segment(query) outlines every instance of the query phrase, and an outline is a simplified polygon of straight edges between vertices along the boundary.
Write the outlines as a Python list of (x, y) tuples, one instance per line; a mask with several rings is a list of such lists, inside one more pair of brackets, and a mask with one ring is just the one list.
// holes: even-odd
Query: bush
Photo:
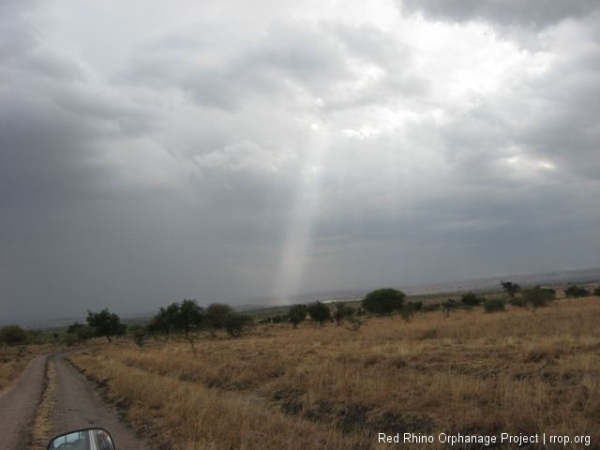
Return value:
[(483, 304), (484, 309), (486, 313), (505, 311), (505, 302), (501, 299), (486, 299)]
[(224, 330), (228, 333), (230, 337), (238, 337), (242, 334), (245, 329), (251, 325), (253, 321), (251, 317), (247, 315), (245, 315), (230, 313), (225, 319), (223, 324)]
[(86, 341), (94, 337), (95, 331), (90, 327), (84, 324), (78, 323), (80, 322), (75, 322), (68, 327), (66, 333), (70, 336), (69, 341), (70, 342)]
[(406, 306), (408, 310), (415, 312), (419, 312), (423, 311), (424, 306), (422, 301), (417, 301), (419, 302), (409, 302)]
[(134, 341), (139, 347), (143, 346), (148, 335), (148, 331), (147, 331), (146, 327), (145, 327), (141, 325), (134, 325), (129, 328), (129, 332), (132, 334)]
[(180, 311), (180, 307), (179, 303), (175, 302), (167, 307), (160, 307), (159, 312), (154, 316), (152, 318), (147, 326), (147, 330), (151, 333), (163, 333), (168, 336), (177, 329), (178, 322), (178, 318)]
[(331, 312), (328, 306), (322, 303), (317, 301), (309, 305), (307, 308), (308, 313), (312, 320), (318, 323), (323, 326), (325, 322), (331, 319)]
[(520, 293), (521, 287), (516, 283), (514, 283), (509, 281), (503, 282), (505, 281), (501, 281), (501, 285), (504, 290), (508, 293), (510, 297), (514, 297), (519, 291)]
[(225, 322), (228, 316), (233, 313), (232, 309), (229, 305), (220, 303), (213, 303), (208, 306), (206, 310), (206, 318), (209, 326), (215, 329), (220, 329), (224, 328)]
[(518, 307), (524, 307), (526, 306), (526, 302), (524, 298), (522, 297), (513, 297), (509, 299), (508, 303), (513, 306)]
[(382, 288), (368, 293), (362, 301), (362, 307), (367, 311), (376, 314), (389, 314), (395, 311), (401, 310), (404, 304), (405, 294), (398, 290), (391, 288)]
[(535, 308), (547, 306), (551, 301), (555, 299), (555, 291), (552, 289), (547, 289), (536, 286), (536, 287), (522, 290), (522, 297), (525, 302)]
[(289, 321), (292, 323), (294, 328), (296, 328), (298, 324), (305, 320), (307, 315), (307, 309), (306, 305), (300, 304), (296, 304), (289, 308), (288, 315)]
[(583, 297), (591, 295), (590, 291), (583, 287), (577, 286), (578, 285), (573, 285), (568, 287), (565, 291), (565, 293), (566, 297), (571, 298), (576, 298)]
[(600, 296), (600, 285), (598, 288), (597, 286), (593, 292), (594, 295), (596, 296)]
[(440, 306), (446, 314), (448, 316), (451, 310), (457, 309), (461, 307), (461, 302), (460, 304), (457, 300), (451, 299), (449, 299), (444, 302), (440, 304)]
[(440, 310), (441, 306), (441, 304), (439, 303), (431, 303), (423, 306), (422, 311), (423, 312), (432, 312)]
[(485, 299), (483, 299), (472, 292), (468, 292), (468, 293), (462, 295), (461, 299), (461, 303), (466, 306), (476, 306), (480, 305), (483, 301)]
[(340, 326), (344, 321), (344, 320), (349, 318), (353, 316), (355, 312), (354, 308), (351, 307), (342, 302), (336, 302), (334, 305), (334, 310), (333, 317), (336, 323)]
[(10, 325), (0, 328), (0, 343), (4, 343), (10, 345), (16, 345), (23, 344), (27, 343), (28, 339), (28, 334), (24, 329), (17, 325)]

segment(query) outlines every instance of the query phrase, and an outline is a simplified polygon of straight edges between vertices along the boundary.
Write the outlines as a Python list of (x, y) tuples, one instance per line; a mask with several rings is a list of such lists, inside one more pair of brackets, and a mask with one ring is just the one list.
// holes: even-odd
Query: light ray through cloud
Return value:
[(312, 233), (321, 203), (320, 189), (327, 159), (329, 133), (325, 124), (315, 122), (310, 125), (311, 135), (302, 168), (297, 181), (294, 204), (292, 210), (286, 233), (279, 264), (279, 272), (275, 282), (273, 299), (278, 303), (289, 303), (293, 295), (298, 293), (306, 266), (312, 238)]

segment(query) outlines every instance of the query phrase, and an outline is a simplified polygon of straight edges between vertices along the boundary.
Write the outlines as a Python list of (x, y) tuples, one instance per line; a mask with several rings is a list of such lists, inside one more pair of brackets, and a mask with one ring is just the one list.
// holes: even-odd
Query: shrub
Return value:
[(594, 295), (596, 296), (600, 296), (600, 285), (598, 288), (597, 286), (593, 292)]
[(501, 299), (486, 299), (483, 304), (484, 309), (486, 313), (505, 311), (505, 302)]
[(251, 317), (247, 315), (237, 314), (230, 313), (232, 314), (227, 315), (224, 321), (223, 325), (225, 330), (230, 337), (238, 337), (242, 334), (245, 329), (251, 325), (253, 321)]
[(526, 302), (524, 298), (522, 297), (513, 297), (509, 299), (508, 303), (513, 306), (518, 307), (524, 307), (526, 306)]
[(441, 304), (439, 303), (431, 303), (423, 306), (422, 311), (423, 312), (432, 312), (440, 310), (441, 306)]
[(547, 306), (555, 297), (555, 291), (552, 289), (546, 289), (536, 286), (536, 287), (522, 290), (522, 294), (523, 300), (535, 308)]
[(461, 307), (461, 302), (460, 304), (457, 300), (451, 299), (449, 299), (444, 302), (440, 304), (440, 306), (443, 310), (445, 312), (446, 316), (448, 316), (451, 310), (457, 309)]
[(566, 297), (571, 298), (576, 298), (588, 296), (590, 295), (590, 291), (583, 287), (577, 286), (578, 285), (573, 285), (568, 287), (565, 291), (565, 293)]
[(146, 327), (145, 327), (141, 325), (134, 325), (129, 328), (129, 333), (130, 331), (132, 335), (135, 343), (140, 347), (142, 347), (148, 334)]
[(16, 345), (23, 344), (27, 343), (28, 339), (28, 334), (24, 329), (17, 325), (10, 325), (0, 328), (0, 343), (4, 343), (10, 345)]
[(175, 302), (165, 308), (160, 306), (159, 312), (150, 320), (147, 328), (150, 333), (164, 333), (168, 336), (176, 329), (178, 321), (177, 317), (178, 317), (180, 309), (179, 303)]
[(410, 302), (405, 306), (410, 310), (416, 312), (424, 311), (423, 310), (424, 306), (422, 301), (417, 301), (419, 302)]
[(398, 290), (391, 288), (386, 288), (380, 289), (368, 293), (362, 301), (362, 307), (367, 311), (376, 314), (389, 314), (395, 311), (401, 310), (404, 304), (405, 294)]
[(354, 308), (351, 307), (342, 302), (336, 302), (334, 305), (334, 310), (333, 317), (336, 323), (339, 325), (343, 323), (345, 319), (347, 319), (353, 316), (355, 312)]
[(306, 305), (300, 304), (296, 304), (289, 308), (288, 315), (289, 321), (292, 323), (294, 328), (296, 328), (298, 324), (305, 320), (307, 313), (307, 309)]
[(95, 332), (90, 326), (76, 322), (68, 326), (66, 333), (72, 337), (69, 338), (69, 342), (73, 342), (84, 341), (88, 340), (94, 337)]
[(215, 329), (221, 329), (224, 327), (225, 321), (228, 316), (233, 313), (232, 309), (229, 305), (220, 303), (213, 303), (208, 306), (206, 310), (206, 317), (208, 325)]
[(521, 288), (517, 283), (513, 283), (509, 281), (503, 282), (505, 281), (501, 281), (501, 285), (502, 287), (507, 293), (510, 297), (514, 297), (518, 292), (520, 292)]
[(483, 301), (483, 299), (472, 292), (468, 292), (468, 293), (462, 295), (461, 299), (461, 303), (466, 306), (476, 306), (480, 305)]
[(328, 306), (318, 301), (308, 305), (307, 309), (308, 313), (312, 320), (318, 323), (323, 326), (325, 322), (331, 319), (331, 312)]

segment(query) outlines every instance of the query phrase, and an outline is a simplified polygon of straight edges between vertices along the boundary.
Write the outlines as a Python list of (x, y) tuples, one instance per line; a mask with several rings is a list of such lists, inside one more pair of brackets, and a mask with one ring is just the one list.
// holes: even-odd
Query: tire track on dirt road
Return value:
[(106, 429), (113, 437), (118, 448), (130, 450), (149, 450), (148, 446), (139, 439), (135, 435), (120, 418), (115, 408), (106, 404), (95, 390), (95, 385), (82, 375), (72, 364), (65, 360), (65, 356), (62, 352), (51, 357), (56, 369), (55, 403), (50, 417), (51, 427), (49, 439), (56, 435), (78, 429), (94, 427), (100, 427)]
[(36, 358), (30, 363), (19, 379), (0, 396), (0, 446), (7, 450), (26, 450), (29, 446), (31, 438), (31, 428), (35, 419), (35, 415), (45, 387), (45, 368), (49, 355), (43, 355)]
[[(137, 450), (148, 450), (152, 448), (140, 440), (121, 420), (115, 408), (106, 404), (95, 390), (95, 384), (84, 377), (72, 364), (65, 360), (65, 353), (57, 353), (38, 357), (33, 360), (16, 383), (0, 396), (0, 449), (5, 450), (27, 450), (32, 444), (32, 433), (38, 407), (46, 414), (48, 423), (43, 437), (36, 433), (36, 441), (48, 442), (54, 436), (77, 429), (99, 427), (109, 430), (114, 439), (118, 449)], [(52, 401), (50, 405), (40, 405), (46, 386), (46, 368), (50, 360), (54, 367), (54, 374), (52, 378)]]

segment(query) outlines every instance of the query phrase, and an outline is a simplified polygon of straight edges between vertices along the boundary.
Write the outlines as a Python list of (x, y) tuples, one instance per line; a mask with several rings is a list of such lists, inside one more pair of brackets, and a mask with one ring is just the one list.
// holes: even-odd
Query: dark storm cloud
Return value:
[(483, 20), (491, 23), (509, 27), (521, 27), (539, 29), (549, 26), (570, 18), (581, 18), (598, 9), (599, 5), (596, 0), (582, 0), (578, 1), (564, 0), (533, 0), (529, 1), (511, 0), (402, 0), (401, 4), (407, 12), (413, 12), (420, 11), (426, 16), (434, 19), (461, 22), (473, 20)]
[(13, 42), (14, 37), (21, 44), (3, 47), (3, 58), (0, 70), (0, 97), (2, 104), (0, 111), (0, 189), (3, 205), (14, 202), (52, 201), (89, 194), (97, 179), (107, 175), (103, 168), (92, 161), (103, 153), (95, 146), (98, 142), (148, 130), (150, 116), (112, 95), (108, 95), (98, 86), (86, 80), (79, 64), (57, 55), (44, 47), (37, 33), (22, 16), (20, 9), (8, 8), (9, 15), (1, 19), (13, 26), (0, 26), (0, 42)]
[[(238, 5), (230, 5), (223, 17), (190, 7), (200, 22), (165, 9), (165, 26), (140, 16), (135, 31), (113, 29), (114, 3), (107, 10), (67, 1), (73, 15), (45, 14), (51, 3), (0, 2), (0, 240), (0, 301), (3, 317), (82, 314), (87, 310), (107, 306), (121, 313), (153, 311), (158, 306), (187, 297), (238, 304), (257, 296), (270, 296), (284, 268), (287, 247), (305, 266), (298, 287), (301, 291), (422, 282), (595, 264), (598, 251), (598, 144), (600, 38), (590, 4), (523, 2), (516, 13), (496, 2), (405, 2), (405, 11), (422, 11), (424, 18), (412, 15), (364, 20), (326, 5), (295, 13), (273, 13), (271, 8), (233, 18)], [(484, 21), (520, 31), (509, 36), (483, 28), (428, 21), (431, 17), (453, 22)], [(109, 42), (119, 42), (119, 48), (104, 48), (102, 31), (115, 33)], [(521, 46), (523, 33), (535, 38), (536, 46)], [(86, 34), (89, 17), (94, 17), (94, 37)]]

